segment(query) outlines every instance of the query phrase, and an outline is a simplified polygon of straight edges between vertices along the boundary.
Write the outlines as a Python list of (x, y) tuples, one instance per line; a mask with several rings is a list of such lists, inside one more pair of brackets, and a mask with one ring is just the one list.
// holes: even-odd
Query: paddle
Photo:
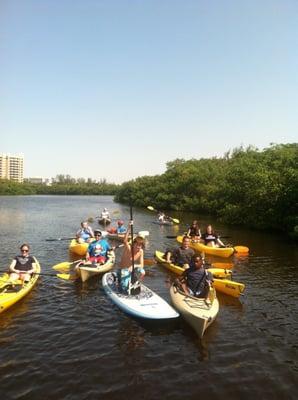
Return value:
[[(133, 240), (130, 246), (131, 248), (132, 265), (132, 269), (131, 280), (132, 288), (131, 286), (129, 295), (136, 295), (140, 293), (140, 286), (139, 284), (136, 288), (135, 286), (137, 279), (135, 274), (134, 259), (134, 251)], [(130, 220), (133, 221), (133, 215), (132, 208), (132, 204), (130, 204)], [(130, 226), (130, 230), (131, 238), (133, 238), (134, 237), (133, 232), (133, 224), (132, 222)]]
[[(179, 219), (173, 218), (169, 216), (166, 216), (167, 218), (171, 220), (175, 223), (178, 224), (180, 223)], [(155, 209), (155, 208), (151, 206), (147, 206), (147, 210), (148, 209), (151, 211), (159, 212), (159, 211)]]
[[(56, 277), (57, 275), (57, 274), (41, 273), (36, 272), (36, 273), (31, 274), (33, 275), (48, 276)], [(0, 271), (0, 273), (9, 273), (7, 270), (5, 271)], [(0, 279), (0, 281), (3, 281), (3, 279)], [(22, 271), (25, 272), (27, 271)]]
[(86, 260), (82, 259), (79, 259), (72, 262), (62, 262), (53, 266), (52, 269), (59, 271), (65, 271), (65, 272), (69, 270), (71, 266), (79, 263)]
[[(184, 232), (183, 234), (177, 235), (166, 235), (166, 238), (172, 239), (176, 239), (178, 235), (179, 236), (186, 235)], [(220, 236), (220, 238), (226, 239), (224, 238), (229, 238), (232, 236)]]
[(71, 240), (76, 238), (73, 237), (64, 237), (60, 238), (52, 238), (44, 239), (47, 241), (58, 241)]

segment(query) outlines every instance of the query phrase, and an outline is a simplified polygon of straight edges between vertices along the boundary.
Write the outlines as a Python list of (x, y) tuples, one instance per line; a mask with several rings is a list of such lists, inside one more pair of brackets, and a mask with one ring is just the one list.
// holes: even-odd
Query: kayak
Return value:
[[(156, 250), (155, 255), (156, 260), (169, 270), (179, 275), (183, 274), (184, 268), (179, 266), (172, 263), (167, 263), (164, 258), (164, 253), (161, 252)], [(231, 279), (232, 273), (230, 269), (216, 268), (210, 267), (212, 268), (205, 268), (216, 278), (227, 278)]]
[[(226, 247), (222, 248), (218, 247), (211, 247), (199, 242), (190, 241), (190, 247), (194, 249), (194, 250), (198, 252), (217, 256), (227, 258), (231, 256), (235, 252), (234, 247)], [(183, 236), (181, 235), (182, 236), (177, 236), (177, 242), (182, 243)]]
[(173, 222), (171, 221), (162, 221), (164, 222), (160, 221), (153, 221), (154, 224), (162, 225), (166, 225), (171, 226), (173, 225)]
[(69, 246), (69, 250), (74, 253), (78, 255), (82, 256), (86, 255), (88, 247), (90, 243), (86, 242), (82, 243), (78, 243), (76, 239), (72, 239)]
[(103, 289), (112, 302), (118, 306), (124, 312), (134, 317), (153, 320), (169, 319), (176, 318), (179, 316), (175, 309), (171, 306), (163, 299), (150, 289), (141, 283), (140, 284), (140, 293), (136, 295), (125, 294), (120, 292), (117, 283), (117, 274), (114, 272), (109, 272), (104, 274), (102, 280)]
[(77, 274), (78, 278), (79, 278), (84, 282), (86, 281), (93, 276), (97, 275), (102, 274), (109, 271), (113, 268), (115, 261), (115, 256), (114, 252), (111, 252), (105, 264), (82, 264), (75, 267), (75, 270)]
[(99, 218), (98, 221), (98, 223), (105, 226), (110, 224), (111, 223), (111, 219), (109, 218)]
[(219, 311), (219, 303), (217, 297), (216, 299), (215, 290), (211, 289), (210, 293), (207, 299), (194, 297), (186, 294), (181, 290), (173, 283), (170, 288), (170, 294), (172, 303), (186, 321), (196, 332), (199, 337), (202, 338), (207, 328), (212, 324), (216, 317)]
[(40, 275), (39, 274), (41, 269), (39, 263), (35, 258), (36, 264), (36, 273), (32, 275), (31, 280), (27, 283), (22, 286), (22, 281), (20, 280), (14, 281), (15, 288), (13, 288), (9, 280), (10, 275), (7, 273), (3, 274), (0, 278), (0, 313), (2, 313), (29, 293), (35, 285)]
[[(228, 279), (222, 278), (215, 278), (213, 275), (213, 286), (217, 291), (233, 297), (239, 298), (243, 293), (245, 289), (245, 284), (241, 283)], [(185, 270), (181, 267), (170, 263), (166, 263), (163, 257), (163, 253), (156, 251), (155, 256), (156, 260), (159, 262), (169, 270), (173, 272), (178, 275), (182, 275)], [(208, 269), (212, 274), (212, 268)], [(226, 270), (227, 273), (231, 271)]]

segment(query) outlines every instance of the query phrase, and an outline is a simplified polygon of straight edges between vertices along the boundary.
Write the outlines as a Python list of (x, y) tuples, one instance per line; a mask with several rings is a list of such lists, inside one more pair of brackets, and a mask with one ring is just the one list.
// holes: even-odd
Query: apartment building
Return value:
[(0, 154), (0, 178), (2, 179), (15, 180), (13, 181), (23, 182), (23, 176), (24, 172), (23, 168), (24, 164), (24, 157), (20, 155), (18, 156), (6, 154)]

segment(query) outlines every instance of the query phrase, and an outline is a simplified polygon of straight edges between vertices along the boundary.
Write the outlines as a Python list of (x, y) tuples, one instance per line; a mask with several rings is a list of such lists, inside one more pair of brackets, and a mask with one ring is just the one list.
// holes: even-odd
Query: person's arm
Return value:
[(218, 244), (222, 247), (225, 247), (225, 244), (220, 240), (218, 236), (217, 236), (216, 240), (217, 244)]
[(18, 273), (20, 271), (15, 269), (16, 264), (16, 260), (14, 259), (11, 263), (9, 267), (9, 271), (12, 272)]
[(92, 247), (92, 244), (90, 243), (87, 249), (86, 255), (85, 257), (87, 261), (90, 259)]
[(90, 235), (93, 239), (94, 238), (94, 234), (93, 230), (91, 226), (88, 227), (90, 234)]
[[(133, 221), (132, 219), (129, 223), (123, 239), (123, 244), (124, 242), (125, 247), (130, 249), (129, 238), (128, 240), (130, 231), (129, 227), (133, 225)], [(133, 241), (133, 238), (132, 239)]]

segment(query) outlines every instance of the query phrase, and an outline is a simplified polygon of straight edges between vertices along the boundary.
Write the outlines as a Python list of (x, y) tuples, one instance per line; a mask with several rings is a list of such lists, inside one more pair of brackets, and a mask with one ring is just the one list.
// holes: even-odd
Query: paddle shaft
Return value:
[(57, 238), (51, 239), (53, 238), (45, 239), (47, 241), (56, 241), (71, 240), (76, 238), (72, 237), (66, 237), (64, 238)]

